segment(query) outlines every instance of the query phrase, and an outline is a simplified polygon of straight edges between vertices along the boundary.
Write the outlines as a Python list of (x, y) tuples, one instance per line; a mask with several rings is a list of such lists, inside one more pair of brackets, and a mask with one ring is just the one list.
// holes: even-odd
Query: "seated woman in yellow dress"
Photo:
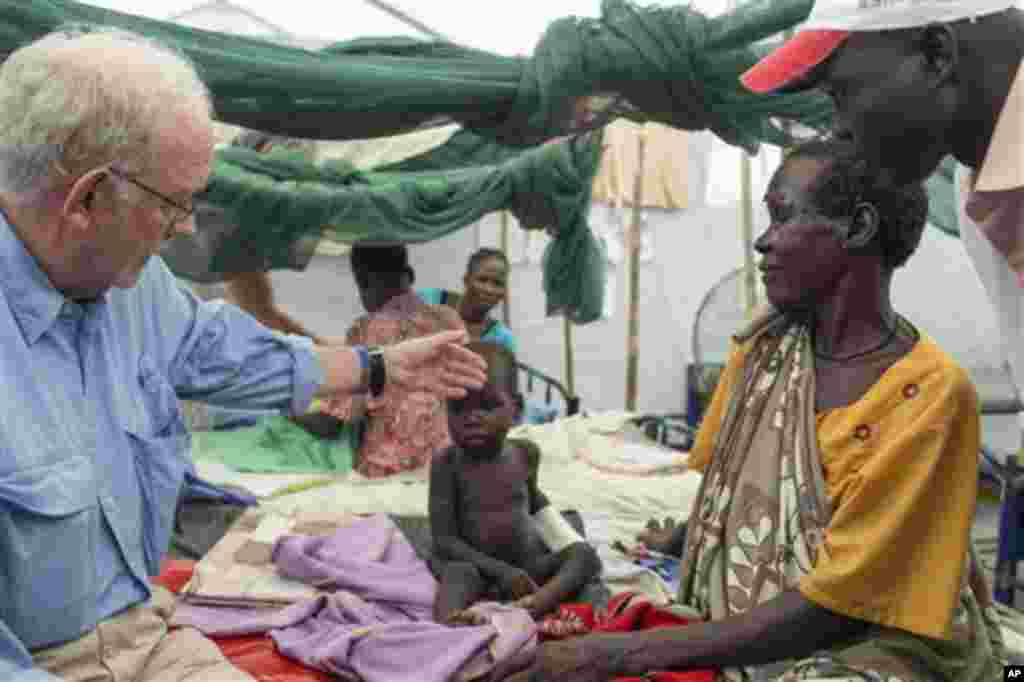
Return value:
[(842, 142), (812, 142), (793, 150), (776, 172), (764, 197), (772, 224), (755, 242), (770, 307), (741, 332), (691, 452), (691, 466), (704, 476), (687, 525), (678, 602), (704, 621), (690, 626), (623, 634), (602, 634), (543, 645), (533, 670), (520, 677), (535, 682), (594, 682), (651, 672), (715, 668), (721, 681), (982, 682), (1001, 678), (1002, 646), (991, 610), (991, 596), (969, 550), (978, 481), (979, 407), (969, 376), (926, 335), (894, 310), (889, 297), (892, 277), (918, 247), (926, 220), (928, 200), (921, 185), (897, 186), (875, 173)]

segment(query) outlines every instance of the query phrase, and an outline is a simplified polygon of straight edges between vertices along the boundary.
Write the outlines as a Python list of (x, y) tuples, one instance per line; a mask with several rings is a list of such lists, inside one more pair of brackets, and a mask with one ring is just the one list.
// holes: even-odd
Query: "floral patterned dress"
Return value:
[[(430, 391), (407, 391), (386, 387), (382, 395), (375, 399), (366, 398), (367, 423), (355, 470), (367, 477), (381, 477), (423, 467), (428, 464), (434, 453), (450, 445), (446, 408), (442, 399)], [(452, 329), (464, 329), (463, 324), (457, 312), (449, 307), (424, 303), (413, 291), (393, 298), (378, 311), (358, 318), (349, 329), (345, 341), (351, 345), (383, 346)], [(356, 398), (342, 398), (324, 402), (323, 411), (345, 421), (353, 417)]]

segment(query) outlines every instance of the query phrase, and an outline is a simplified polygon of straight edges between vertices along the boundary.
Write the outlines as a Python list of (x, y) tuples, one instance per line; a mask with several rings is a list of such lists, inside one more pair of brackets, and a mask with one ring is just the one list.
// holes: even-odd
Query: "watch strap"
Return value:
[(369, 391), (370, 379), (370, 364), (369, 349), (363, 345), (356, 345), (351, 348), (356, 354), (359, 360), (361, 372), (359, 385), (362, 391)]

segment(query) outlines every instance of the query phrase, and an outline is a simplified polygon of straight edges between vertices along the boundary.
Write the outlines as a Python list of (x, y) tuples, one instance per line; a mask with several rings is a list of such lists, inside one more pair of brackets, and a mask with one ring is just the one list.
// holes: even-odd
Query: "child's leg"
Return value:
[(537, 558), (528, 571), (541, 587), (537, 592), (526, 599), (524, 605), (536, 618), (557, 608), (559, 604), (573, 597), (592, 579), (601, 571), (601, 563), (594, 548), (586, 542), (579, 542), (565, 548), (556, 554), (548, 554)]
[(455, 616), (478, 601), (486, 593), (487, 581), (475, 566), (466, 562), (453, 562), (443, 563), (432, 561), (432, 569), (439, 582), (439, 586), (434, 607), (434, 618), (437, 623), (448, 623)]

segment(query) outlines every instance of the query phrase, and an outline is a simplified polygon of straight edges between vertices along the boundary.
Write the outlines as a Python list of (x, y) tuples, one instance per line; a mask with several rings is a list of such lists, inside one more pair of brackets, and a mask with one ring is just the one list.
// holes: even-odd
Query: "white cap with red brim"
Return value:
[(764, 58), (741, 76), (741, 81), (747, 89), (761, 94), (777, 90), (803, 76), (823, 61), (853, 32), (894, 30), (962, 20), (1002, 11), (1015, 6), (1015, 0), (816, 0), (814, 7), (796, 35)]

